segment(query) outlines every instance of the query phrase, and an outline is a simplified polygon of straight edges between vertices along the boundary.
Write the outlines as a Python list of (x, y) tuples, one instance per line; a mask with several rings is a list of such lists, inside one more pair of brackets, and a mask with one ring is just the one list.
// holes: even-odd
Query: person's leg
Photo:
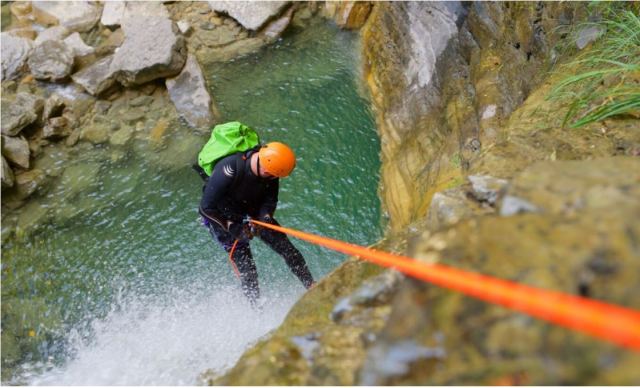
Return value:
[(233, 248), (233, 254), (230, 258), (234, 267), (238, 274), (240, 279), (243, 291), (252, 304), (255, 304), (260, 295), (259, 288), (257, 268), (253, 259), (248, 240), (239, 240), (234, 249), (235, 240), (231, 234), (226, 231), (216, 223), (211, 222), (208, 226), (212, 237), (218, 241), (225, 251), (229, 254)]
[(231, 258), (237, 268), (239, 273), (243, 291), (253, 305), (258, 300), (260, 295), (257, 270), (248, 242), (238, 242), (238, 243)]
[[(284, 233), (278, 232), (264, 228), (260, 228), (258, 236), (272, 249), (283, 257), (286, 263), (292, 271), (304, 285), (308, 289), (315, 283), (306, 263), (304, 258), (298, 249), (295, 247)], [(279, 225), (274, 218), (272, 224)]]

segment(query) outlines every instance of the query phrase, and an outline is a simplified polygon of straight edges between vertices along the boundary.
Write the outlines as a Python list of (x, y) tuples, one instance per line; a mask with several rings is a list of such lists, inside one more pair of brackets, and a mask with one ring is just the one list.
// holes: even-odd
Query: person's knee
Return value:
[(281, 255), (284, 255), (293, 250), (297, 250), (288, 238), (285, 233), (275, 232), (271, 233), (271, 230), (269, 235), (265, 236), (261, 236), (262, 240), (272, 249)]
[(286, 234), (276, 231), (263, 228), (259, 230), (258, 235), (263, 241), (269, 245), (274, 245), (278, 243), (283, 240), (287, 240)]
[(249, 255), (250, 253), (250, 245), (249, 241), (241, 240), (232, 240), (234, 241), (230, 241), (220, 242), (224, 249), (229, 253), (232, 249), (239, 254), (243, 252), (245, 252), (249, 251)]

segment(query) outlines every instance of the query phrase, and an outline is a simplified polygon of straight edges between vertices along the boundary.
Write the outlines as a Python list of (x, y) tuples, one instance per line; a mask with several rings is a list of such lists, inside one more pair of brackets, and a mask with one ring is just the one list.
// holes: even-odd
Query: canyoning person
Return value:
[[(250, 247), (250, 241), (253, 236), (257, 236), (282, 257), (291, 270), (308, 290), (315, 282), (301, 253), (291, 242), (285, 234), (264, 228), (253, 226), (248, 220), (253, 219), (272, 224), (279, 225), (274, 216), (278, 202), (279, 180), (289, 175), (294, 169), (296, 162), (294, 153), (287, 145), (277, 142), (271, 142), (264, 145), (257, 145), (245, 151), (233, 153), (217, 161), (207, 177), (199, 209), (203, 222), (213, 237), (226, 251), (237, 275), (240, 279), (243, 292), (254, 306), (260, 295), (257, 270)], [(236, 122), (225, 125), (243, 125)], [(205, 179), (204, 171), (199, 171)]]

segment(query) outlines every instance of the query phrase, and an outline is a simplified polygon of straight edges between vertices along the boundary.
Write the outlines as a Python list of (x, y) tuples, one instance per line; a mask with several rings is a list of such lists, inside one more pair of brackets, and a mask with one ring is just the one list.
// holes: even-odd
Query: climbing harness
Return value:
[[(234, 259), (233, 258), (237, 245), (241, 239), (237, 238), (234, 242), (230, 251), (229, 254), (228, 258), (236, 275), (239, 280), (240, 278), (240, 274)], [(250, 218), (247, 217), (243, 219), (242, 224), (243, 228), (252, 228), (250, 222)], [(249, 238), (250, 240), (253, 236), (255, 232), (254, 232), (250, 229), (249, 234), (250, 232), (250, 236)]]
[(552, 291), (524, 285), (514, 282), (458, 269), (440, 264), (429, 264), (404, 256), (389, 253), (348, 243), (255, 220), (250, 220), (256, 225), (278, 231), (327, 248), (366, 260), (385, 267), (390, 267), (415, 278), (467, 294), (478, 299), (510, 308), (570, 329), (582, 332), (633, 350), (640, 351), (640, 312), (635, 310), (560, 292)]

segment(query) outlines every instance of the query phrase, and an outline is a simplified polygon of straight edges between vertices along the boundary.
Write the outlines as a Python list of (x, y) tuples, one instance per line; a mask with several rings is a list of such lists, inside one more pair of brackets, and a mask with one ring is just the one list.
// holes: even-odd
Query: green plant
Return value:
[(572, 128), (577, 128), (587, 124), (615, 116), (628, 115), (640, 116), (640, 18), (633, 6), (624, 9), (619, 6), (610, 6), (602, 10), (602, 15), (599, 21), (578, 24), (576, 31), (592, 28), (599, 32), (597, 40), (591, 49), (586, 50), (571, 61), (560, 66), (562, 72), (576, 68), (578, 73), (564, 79), (553, 88), (549, 96), (552, 100), (568, 101), (568, 109), (562, 123), (563, 127), (568, 124)]
[(450, 159), (451, 164), (456, 168), (460, 168), (462, 164), (462, 159), (460, 153), (456, 153), (452, 155)]

